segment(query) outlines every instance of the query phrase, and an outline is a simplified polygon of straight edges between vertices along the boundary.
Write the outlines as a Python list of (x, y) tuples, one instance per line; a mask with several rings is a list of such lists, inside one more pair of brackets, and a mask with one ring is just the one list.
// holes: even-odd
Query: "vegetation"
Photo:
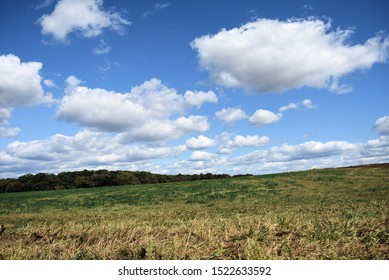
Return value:
[(209, 173), (205, 174), (183, 175), (182, 174), (174, 175), (164, 175), (141, 171), (115, 171), (101, 170), (93, 171), (83, 170), (85, 171), (64, 172), (57, 175), (44, 173), (32, 174), (24, 175), (16, 179), (0, 179), (0, 193), (5, 192), (39, 191), (44, 190), (54, 190), (69, 189), (88, 188), (108, 186), (129, 185), (147, 184), (173, 182), (191, 181), (198, 180), (221, 178), (226, 178), (231, 176), (224, 174), (213, 174)]
[(187, 182), (168, 183), (34, 192), (4, 193), (0, 194), (0, 250), (0, 259), (389, 259), (389, 164), (365, 167), (315, 170), (271, 175), (228, 178)]

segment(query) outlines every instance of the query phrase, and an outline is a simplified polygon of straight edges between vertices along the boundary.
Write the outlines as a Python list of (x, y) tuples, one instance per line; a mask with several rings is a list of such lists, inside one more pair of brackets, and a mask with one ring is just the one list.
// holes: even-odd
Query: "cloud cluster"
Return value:
[[(126, 169), (131, 168), (135, 170), (144, 169), (167, 173), (202, 173), (207, 172), (236, 174), (237, 173), (251, 173), (258, 174), (307, 169), (319, 167), (331, 167), (384, 162), (389, 162), (389, 138), (384, 130), (386, 123), (387, 117), (383, 117), (377, 120), (375, 127), (380, 134), (379, 138), (362, 143), (352, 143), (345, 141), (332, 141), (326, 142), (310, 141), (296, 145), (285, 144), (266, 148), (259, 148), (267, 144), (270, 140), (265, 136), (250, 135), (244, 136), (224, 133), (216, 140), (208, 138), (202, 135), (188, 139), (185, 145), (172, 146), (147, 144), (147, 143), (130, 145), (117, 141), (116, 136), (103, 132), (93, 131), (86, 129), (79, 131), (75, 136), (54, 135), (47, 139), (24, 142), (15, 141), (9, 144), (4, 151), (0, 151), (0, 174), (5, 177), (19, 175), (28, 172), (61, 172), (66, 170), (93, 169), (105, 168), (110, 169)], [(239, 156), (230, 153), (236, 147), (257, 147), (258, 149)], [(219, 153), (214, 153), (203, 150), (219, 144)], [(187, 159), (181, 159), (187, 149), (194, 150)], [(168, 161), (156, 163), (160, 159), (172, 158), (176, 158), (173, 164)], [(221, 149), (230, 149), (230, 152), (220, 152)]]
[(369, 39), (363, 44), (350, 45), (349, 39), (353, 32), (351, 28), (343, 30), (339, 28), (331, 30), (331, 21), (325, 22), (318, 19), (310, 18), (308, 19), (290, 19), (285, 21), (266, 19), (260, 19), (229, 30), (224, 29), (214, 35), (207, 35), (194, 39), (191, 44), (192, 48), (198, 52), (199, 62), (202, 68), (209, 72), (213, 80), (217, 83), (228, 87), (245, 88), (253, 88), (259, 92), (281, 92), (306, 86), (317, 88), (326, 88), (333, 92), (342, 93), (351, 91), (352, 87), (339, 83), (342, 77), (357, 70), (369, 69), (373, 64), (388, 61), (389, 39), (382, 34)]
[(306, 99), (298, 103), (293, 102), (285, 106), (279, 108), (278, 113), (274, 113), (268, 110), (262, 109), (257, 110), (249, 117), (242, 109), (238, 108), (224, 108), (220, 111), (217, 111), (215, 114), (216, 117), (225, 123), (230, 125), (239, 120), (248, 118), (250, 125), (255, 125), (262, 126), (271, 124), (280, 121), (283, 116), (282, 113), (289, 110), (293, 110), (302, 107), (309, 109), (317, 108), (317, 105), (313, 104), (310, 99)]
[(0, 167), (1, 173), (5, 173), (17, 170), (17, 166), (22, 169), (21, 173), (32, 172), (60, 172), (65, 170), (105, 168), (116, 169), (127, 169), (130, 163), (137, 162), (140, 164), (151, 159), (165, 158), (178, 156), (186, 150), (185, 145), (174, 146), (126, 145), (114, 140), (114, 136), (101, 132), (91, 131), (86, 129), (79, 131), (75, 136), (67, 136), (59, 134), (54, 135), (45, 140), (39, 140), (27, 142), (21, 142), (17, 141), (10, 143), (0, 157)]
[(41, 34), (50, 35), (56, 40), (62, 42), (66, 42), (68, 34), (75, 32), (79, 32), (84, 37), (94, 37), (100, 35), (103, 31), (103, 30), (108, 28), (120, 33), (124, 30), (125, 26), (131, 25), (131, 22), (123, 18), (119, 12), (107, 11), (103, 9), (103, 0), (85, 0), (81, 1), (75, 0), (60, 0), (56, 5), (54, 11), (49, 15), (43, 15), (38, 21), (42, 27)]
[(38, 62), (21, 62), (20, 58), (12, 54), (0, 55), (0, 137), (14, 137), (19, 133), (20, 129), (18, 128), (7, 128), (8, 122), (13, 108), (32, 106), (52, 102), (52, 96), (44, 93), (41, 83), (42, 79), (39, 72), (42, 67), (42, 63)]
[(212, 92), (198, 92), (188, 91), (183, 95), (178, 94), (175, 89), (166, 87), (161, 81), (155, 78), (145, 82), (141, 85), (135, 87), (128, 93), (119, 93), (97, 88), (93, 89), (82, 86), (76, 77), (70, 76), (67, 80), (66, 96), (61, 100), (56, 113), (58, 119), (70, 122), (76, 122), (82, 126), (96, 129), (100, 131), (121, 133), (116, 138), (123, 142), (146, 141), (159, 141), (178, 137), (190, 132), (204, 132), (210, 128), (206, 117), (194, 115), (185, 116), (184, 113), (192, 107), (200, 107), (207, 102), (217, 102), (217, 95)]

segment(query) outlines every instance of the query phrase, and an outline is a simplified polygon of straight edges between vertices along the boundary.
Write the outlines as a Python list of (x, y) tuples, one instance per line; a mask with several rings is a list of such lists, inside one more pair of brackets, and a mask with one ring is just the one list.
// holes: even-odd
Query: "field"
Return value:
[(362, 167), (314, 170), (299, 172), (175, 183), (81, 189), (0, 194), (0, 250), (0, 259), (389, 259), (389, 164)]

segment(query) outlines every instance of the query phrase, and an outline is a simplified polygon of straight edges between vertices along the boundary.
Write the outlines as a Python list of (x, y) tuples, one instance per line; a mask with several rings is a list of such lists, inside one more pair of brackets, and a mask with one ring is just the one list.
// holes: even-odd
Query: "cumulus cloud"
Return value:
[(215, 157), (215, 154), (210, 153), (205, 151), (194, 151), (191, 155), (190, 160), (193, 161), (208, 161)]
[(41, 83), (42, 78), (39, 73), (43, 63), (37, 62), (21, 62), (20, 58), (12, 54), (0, 55), (0, 138), (6, 138), (15, 137), (20, 132), (20, 128), (11, 128), (7, 127), (11, 113), (13, 108), (32, 106), (40, 104), (49, 103), (53, 102), (51, 95), (44, 93)]
[(379, 134), (389, 136), (389, 116), (386, 116), (379, 118), (375, 123), (374, 127), (373, 127)]
[(276, 114), (272, 112), (267, 110), (259, 109), (261, 110), (257, 110), (249, 119), (249, 123), (252, 125), (259, 125), (261, 126), (266, 125), (277, 122), (282, 118), (282, 114), (280, 113), (278, 113)]
[(265, 136), (251, 135), (244, 136), (240, 135), (235, 135), (233, 139), (231, 139), (232, 134), (226, 133), (222, 133), (222, 134), (219, 138), (219, 142), (221, 142), (222, 143), (218, 150), (219, 155), (220, 154), (231, 154), (237, 146), (238, 147), (257, 147), (265, 145), (269, 143), (269, 137)]
[(131, 25), (131, 22), (123, 18), (119, 12), (107, 11), (103, 9), (103, 0), (85, 0), (81, 1), (75, 0), (60, 0), (56, 5), (54, 11), (49, 15), (43, 15), (38, 21), (42, 27), (41, 34), (50, 35), (57, 41), (66, 42), (68, 34), (75, 32), (79, 32), (84, 37), (95, 37), (101, 34), (103, 30), (108, 28), (120, 33), (124, 30), (125, 26)]
[(231, 124), (237, 121), (242, 119), (246, 119), (248, 117), (246, 113), (242, 110), (239, 108), (223, 108), (222, 110), (215, 113), (216, 117), (221, 120), (225, 123), (227, 124)]
[(11, 115), (11, 109), (7, 108), (0, 108), (0, 126), (3, 126), (8, 125), (8, 121)]
[(205, 149), (211, 147), (215, 145), (216, 141), (207, 137), (203, 136), (205, 135), (201, 135), (196, 138), (193, 137), (187, 140), (186, 143), (187, 148), (191, 150)]
[(292, 110), (300, 108), (300, 106), (302, 106), (308, 109), (318, 108), (317, 107), (317, 105), (313, 104), (311, 100), (310, 99), (306, 99), (301, 102), (297, 103), (289, 103), (288, 105), (280, 107), (279, 110), (279, 112), (284, 112), (290, 110)]
[(0, 173), (21, 168), (23, 173), (30, 172), (61, 172), (67, 170), (89, 169), (104, 168), (108, 166), (112, 169), (127, 169), (130, 163), (135, 162), (142, 165), (145, 161), (180, 156), (186, 149), (186, 145), (173, 146), (131, 145), (123, 144), (115, 140), (115, 137), (106, 133), (87, 130), (82, 130), (73, 136), (67, 136), (59, 134), (54, 135), (44, 140), (39, 140), (23, 142), (17, 141), (8, 144), (5, 151), (0, 153)]
[(0, 127), (0, 138), (12, 138), (16, 137), (19, 133), (20, 132), (20, 128), (15, 127), (15, 128)]
[[(204, 132), (209, 129), (207, 117), (194, 115), (182, 116), (186, 111), (194, 106), (200, 107), (205, 102), (213, 102), (214, 92), (201, 93), (190, 92), (188, 99), (188, 92), (184, 95), (178, 94), (175, 89), (166, 87), (159, 79), (153, 79), (133, 88), (129, 93), (124, 94), (97, 88), (93, 89), (82, 86), (76, 77), (70, 76), (67, 80), (66, 96), (60, 102), (56, 115), (58, 119), (70, 122), (75, 122), (85, 127), (89, 127), (104, 131), (122, 133), (117, 137), (122, 141), (156, 141), (179, 137), (187, 133), (196, 132)], [(176, 119), (176, 115), (182, 115)]]
[(333, 92), (342, 93), (351, 91), (352, 87), (340, 83), (341, 78), (357, 70), (363, 70), (371, 68), (373, 64), (388, 61), (389, 39), (381, 33), (369, 39), (363, 44), (350, 45), (349, 39), (353, 32), (351, 28), (343, 30), (339, 28), (332, 30), (330, 21), (326, 22), (313, 18), (306, 19), (289, 19), (284, 21), (267, 19), (260, 19), (229, 30), (223, 29), (215, 35), (207, 35), (194, 39), (191, 44), (192, 48), (198, 52), (199, 62), (203, 69), (209, 72), (213, 80), (217, 83), (228, 87), (243, 88), (253, 88), (260, 92), (281, 92), (306, 86), (316, 88), (326, 88)]
[(21, 62), (20, 58), (12, 54), (0, 56), (0, 108), (9, 108), (31, 106), (43, 103), (48, 103), (52, 101), (51, 95), (45, 95), (41, 83), (42, 78), (39, 73), (39, 72), (42, 67), (42, 63), (38, 62)]
[(228, 141), (226, 145), (226, 147), (230, 148), (235, 147), (255, 147), (262, 146), (268, 144), (269, 141), (269, 137), (265, 136), (251, 135), (244, 136), (240, 135), (236, 135), (234, 139), (232, 141)]
[(203, 92), (202, 91), (196, 92), (190, 91), (186, 91), (184, 95), (184, 98), (187, 103), (193, 106), (200, 107), (204, 104), (203, 103), (209, 102), (210, 103), (217, 103), (218, 99), (216, 95), (213, 91)]

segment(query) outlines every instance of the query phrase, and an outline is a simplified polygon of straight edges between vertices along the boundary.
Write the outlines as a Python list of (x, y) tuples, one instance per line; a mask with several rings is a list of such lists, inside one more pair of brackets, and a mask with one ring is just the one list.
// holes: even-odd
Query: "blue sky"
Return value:
[(164, 1), (40, 0), (36, 1), (1, 1), (0, 10), (0, 177), (15, 177), (28, 173), (46, 172), (51, 173), (83, 169), (144, 170), (160, 173), (248, 173), (259, 174), (328, 167), (345, 166), (389, 161), (389, 34), (389, 1)]

